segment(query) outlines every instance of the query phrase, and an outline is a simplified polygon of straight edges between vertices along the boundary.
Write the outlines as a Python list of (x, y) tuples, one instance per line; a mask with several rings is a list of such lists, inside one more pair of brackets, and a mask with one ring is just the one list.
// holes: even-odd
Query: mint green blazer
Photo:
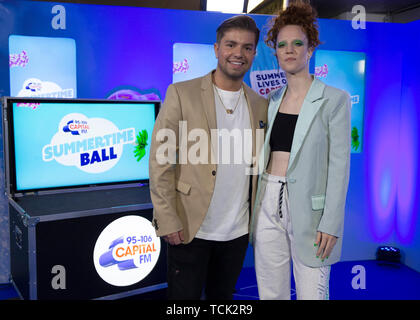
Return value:
[[(340, 260), (346, 198), (349, 179), (351, 131), (351, 108), (350, 97), (347, 92), (327, 85), (315, 78), (305, 98), (296, 124), (286, 177), (289, 197), (289, 208), (295, 247), (298, 258), (306, 265), (312, 267), (318, 267), (324, 265), (330, 265)], [(287, 86), (273, 92), (270, 98), (268, 113), (267, 132), (263, 148), (259, 158), (259, 167), (266, 170), (271, 152), (269, 141), (273, 124)], [(337, 242), (330, 256), (322, 262), (316, 255), (317, 247), (314, 247), (317, 230), (338, 237)], [(252, 243), (255, 220), (255, 216), (260, 209), (266, 186), (260, 174), (250, 229), (250, 240)]]

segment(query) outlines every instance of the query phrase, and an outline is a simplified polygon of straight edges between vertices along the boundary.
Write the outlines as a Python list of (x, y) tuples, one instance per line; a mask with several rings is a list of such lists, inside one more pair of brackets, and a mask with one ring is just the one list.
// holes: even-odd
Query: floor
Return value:
[[(363, 261), (340, 262), (332, 266), (330, 278), (330, 300), (420, 300), (420, 273), (401, 264), (386, 263), (373, 260)], [(258, 300), (258, 292), (254, 268), (243, 268), (237, 284), (237, 289), (234, 295), (234, 300)], [(18, 299), (18, 295), (12, 285), (8, 284), (0, 284), (0, 300)], [(164, 297), (164, 291), (159, 294), (149, 295), (146, 299), (157, 299)], [(296, 299), (293, 280), (292, 278), (291, 299)], [(141, 299), (140, 295), (137, 299)]]
[[(330, 300), (420, 300), (420, 273), (404, 265), (400, 264), (379, 262), (374, 260), (362, 261), (340, 262), (332, 266), (330, 277)], [(251, 300), (258, 299), (258, 291), (256, 283), (255, 272), (253, 268), (244, 268), (238, 281), (237, 290), (235, 296), (235, 300)], [(294, 301), (296, 297), (293, 279), (292, 280), (291, 297)]]

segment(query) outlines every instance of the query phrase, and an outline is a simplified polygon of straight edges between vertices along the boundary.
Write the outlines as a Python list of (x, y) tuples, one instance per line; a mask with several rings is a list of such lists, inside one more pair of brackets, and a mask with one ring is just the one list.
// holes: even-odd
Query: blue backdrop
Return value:
[[(353, 29), (350, 21), (326, 20), (320, 19), (320, 37), (323, 43), (318, 49), (364, 52), (366, 58), (365, 105), (362, 153), (352, 154), (349, 191), (347, 200), (342, 260), (374, 259), (376, 247), (383, 244), (398, 246), (403, 252), (403, 262), (420, 272), (420, 221), (418, 214), (419, 201), (416, 197), (420, 177), (418, 167), (418, 132), (420, 96), (420, 62), (418, 58), (420, 43), (415, 40), (420, 31), (420, 21), (404, 24), (380, 23), (366, 23), (366, 29)], [(213, 44), (215, 40), (215, 30), (220, 23), (231, 15), (218, 13), (74, 4), (62, 4), (66, 14), (59, 16), (51, 10), (57, 3), (26, 1), (0, 1), (0, 95), (10, 95), (9, 54), (9, 35), (17, 35), (74, 39), (76, 44), (77, 98), (106, 98), (118, 89), (133, 89), (142, 93), (153, 93), (164, 99), (167, 86), (173, 81), (173, 43), (190, 43)], [(1, 197), (0, 230), (0, 282), (7, 282), (9, 269), (8, 236), (8, 216), (6, 202), (2, 189), (0, 193)], [(261, 40), (266, 33), (269, 16), (253, 15), (262, 32)], [(252, 265), (252, 253), (249, 249), (245, 265)], [(66, 28), (56, 30), (57, 24)], [(311, 70), (315, 67), (312, 61)], [(249, 74), (246, 79), (249, 84)]]

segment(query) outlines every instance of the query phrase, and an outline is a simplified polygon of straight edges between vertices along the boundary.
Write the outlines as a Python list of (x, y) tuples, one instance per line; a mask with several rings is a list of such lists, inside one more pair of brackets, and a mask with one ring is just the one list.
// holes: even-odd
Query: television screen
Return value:
[(4, 123), (7, 151), (9, 178), (11, 192), (18, 192), (80, 186), (110, 184), (128, 182), (144, 182), (149, 179), (148, 164), (151, 136), (160, 103), (159, 101), (132, 101), (62, 99), (8, 98), (4, 102), (7, 118)]

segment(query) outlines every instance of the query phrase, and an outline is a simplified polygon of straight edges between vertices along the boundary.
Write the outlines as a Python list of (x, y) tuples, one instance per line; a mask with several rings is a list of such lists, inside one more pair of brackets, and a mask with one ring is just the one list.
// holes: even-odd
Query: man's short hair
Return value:
[(239, 29), (249, 31), (255, 33), (255, 47), (257, 47), (260, 31), (256, 25), (255, 21), (250, 17), (246, 15), (237, 15), (226, 20), (218, 27), (216, 33), (217, 36), (216, 39), (219, 44), (226, 31), (233, 29)]

